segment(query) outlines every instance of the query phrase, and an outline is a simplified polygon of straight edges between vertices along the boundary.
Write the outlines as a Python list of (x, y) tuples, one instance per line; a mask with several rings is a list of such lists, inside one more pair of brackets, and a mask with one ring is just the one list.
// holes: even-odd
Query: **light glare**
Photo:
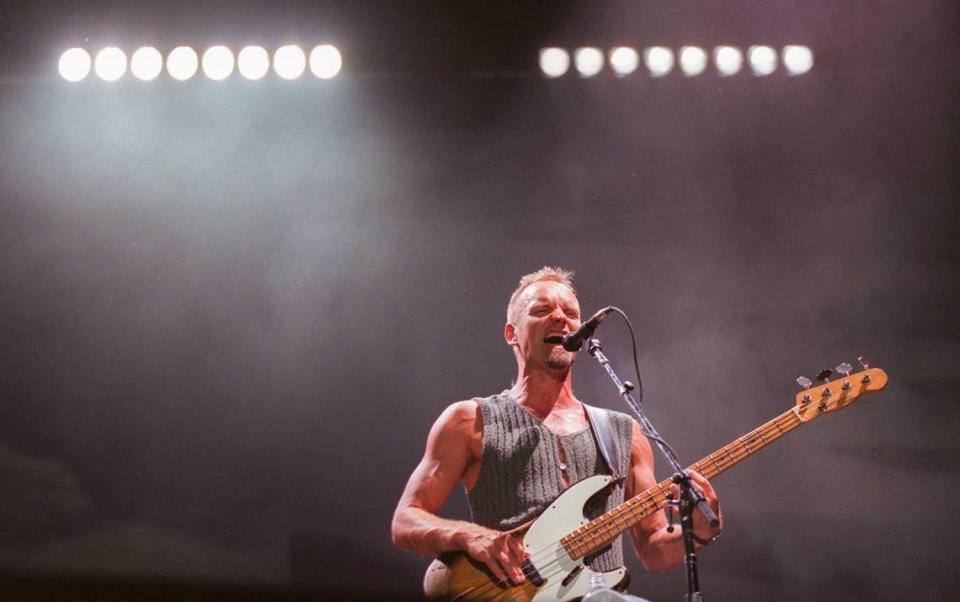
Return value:
[(127, 60), (126, 56), (122, 50), (116, 47), (106, 47), (98, 53), (94, 62), (94, 71), (102, 80), (111, 82), (119, 79), (126, 72), (127, 66)]
[(644, 57), (645, 63), (651, 75), (655, 77), (659, 77), (667, 75), (672, 69), (674, 65), (674, 54), (669, 48), (656, 46), (647, 48), (644, 53)]
[(58, 63), (58, 70), (61, 76), (66, 80), (72, 82), (79, 82), (86, 78), (90, 71), (92, 62), (90, 56), (87, 51), (81, 48), (70, 48), (62, 53)]
[(576, 50), (574, 54), (574, 62), (577, 70), (582, 77), (591, 77), (599, 73), (603, 66), (604, 58), (602, 51), (597, 48), (591, 47), (584, 47)]
[(539, 61), (542, 72), (548, 77), (554, 78), (564, 75), (568, 70), (570, 66), (570, 57), (567, 51), (561, 48), (552, 47), (542, 49), (539, 57)]
[(765, 76), (775, 72), (777, 65), (777, 54), (770, 46), (751, 46), (748, 50), (748, 58), (754, 75), (761, 76)]
[(633, 47), (617, 47), (612, 49), (609, 55), (609, 62), (611, 67), (615, 74), (622, 77), (633, 73), (637, 68), (639, 64), (639, 54)]
[(202, 68), (204, 73), (208, 78), (217, 81), (225, 80), (233, 71), (234, 67), (234, 58), (230, 49), (222, 45), (209, 47), (204, 53), (202, 57)]
[(163, 66), (163, 59), (161, 54), (155, 47), (141, 47), (132, 54), (130, 62), (130, 69), (132, 74), (138, 79), (145, 81), (149, 81), (154, 79), (161, 73)]
[(730, 46), (719, 46), (714, 49), (714, 62), (721, 76), (731, 76), (736, 74), (741, 70), (743, 62), (743, 57), (742, 53), (738, 48)]
[(198, 68), (198, 58), (196, 53), (192, 48), (185, 46), (180, 46), (172, 50), (167, 57), (167, 70), (171, 77), (179, 81), (185, 81), (191, 78), (196, 72)]
[(309, 58), (309, 64), (311, 72), (317, 77), (321, 79), (329, 79), (337, 75), (341, 69), (342, 65), (342, 57), (337, 48), (331, 45), (319, 45), (312, 49)]
[(263, 47), (257, 46), (247, 46), (241, 50), (237, 58), (237, 67), (242, 76), (249, 80), (259, 80), (266, 74), (269, 69), (269, 55)]
[(706, 68), (708, 60), (707, 54), (702, 48), (694, 46), (683, 46), (680, 52), (680, 65), (685, 75), (689, 77), (700, 75)]
[(790, 75), (800, 75), (809, 72), (813, 65), (813, 54), (810, 48), (806, 46), (792, 45), (784, 46), (782, 59), (785, 67)]
[(273, 67), (278, 76), (284, 79), (291, 80), (298, 78), (302, 75), (306, 67), (306, 58), (302, 50), (298, 47), (294, 45), (288, 45), (278, 48), (274, 54)]

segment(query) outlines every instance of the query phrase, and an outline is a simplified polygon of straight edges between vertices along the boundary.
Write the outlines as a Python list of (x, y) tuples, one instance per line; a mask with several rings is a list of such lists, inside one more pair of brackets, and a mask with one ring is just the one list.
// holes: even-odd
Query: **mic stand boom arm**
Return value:
[(618, 389), (621, 397), (630, 407), (636, 416), (647, 438), (653, 440), (674, 471), (675, 475), (672, 480), (680, 486), (680, 507), (681, 523), (685, 552), (685, 564), (688, 589), (687, 598), (688, 602), (698, 602), (703, 599), (699, 589), (699, 584), (697, 558), (694, 549), (692, 513), (694, 505), (700, 510), (712, 526), (719, 526), (719, 520), (702, 493), (692, 482), (670, 447), (662, 439), (640, 405), (633, 396), (632, 391), (635, 387), (630, 383), (621, 381), (611, 366), (607, 357), (603, 354), (600, 341), (596, 339), (589, 339), (587, 351), (600, 363)]

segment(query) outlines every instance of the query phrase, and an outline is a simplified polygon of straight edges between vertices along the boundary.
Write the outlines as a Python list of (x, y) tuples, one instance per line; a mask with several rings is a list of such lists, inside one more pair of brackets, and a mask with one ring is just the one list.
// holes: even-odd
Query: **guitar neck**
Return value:
[[(604, 547), (625, 531), (664, 507), (673, 480), (665, 479), (647, 490), (635, 496), (562, 538), (561, 543), (571, 557), (580, 558)], [(791, 409), (700, 460), (689, 467), (710, 479), (750, 456), (803, 423), (798, 413)]]

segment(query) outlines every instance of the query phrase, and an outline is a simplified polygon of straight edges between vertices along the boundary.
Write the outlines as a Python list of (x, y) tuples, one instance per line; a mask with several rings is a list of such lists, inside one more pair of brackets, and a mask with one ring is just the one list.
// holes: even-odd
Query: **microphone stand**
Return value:
[[(701, 602), (703, 598), (699, 588), (698, 561), (694, 549), (692, 511), (697, 506), (713, 527), (719, 525), (719, 519), (710, 507), (701, 491), (695, 486), (671, 449), (662, 439), (640, 405), (632, 395), (634, 385), (620, 380), (604, 354), (599, 340), (591, 338), (588, 343), (588, 353), (600, 363), (618, 389), (620, 395), (636, 415), (647, 437), (654, 441), (675, 472), (673, 480), (680, 487), (680, 498), (677, 502), (669, 501), (669, 507), (675, 504), (679, 504), (680, 521), (685, 551), (685, 565), (688, 589), (686, 598), (687, 602)], [(667, 530), (672, 530), (672, 524)]]

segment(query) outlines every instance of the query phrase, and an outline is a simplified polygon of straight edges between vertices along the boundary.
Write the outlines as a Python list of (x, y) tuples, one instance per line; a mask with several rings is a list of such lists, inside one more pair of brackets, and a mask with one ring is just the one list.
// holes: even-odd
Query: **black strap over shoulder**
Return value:
[(610, 470), (610, 474), (618, 479), (626, 477), (618, 471), (620, 466), (618, 450), (615, 444), (611, 416), (608, 410), (597, 408), (584, 404), (591, 429), (601, 454)]

